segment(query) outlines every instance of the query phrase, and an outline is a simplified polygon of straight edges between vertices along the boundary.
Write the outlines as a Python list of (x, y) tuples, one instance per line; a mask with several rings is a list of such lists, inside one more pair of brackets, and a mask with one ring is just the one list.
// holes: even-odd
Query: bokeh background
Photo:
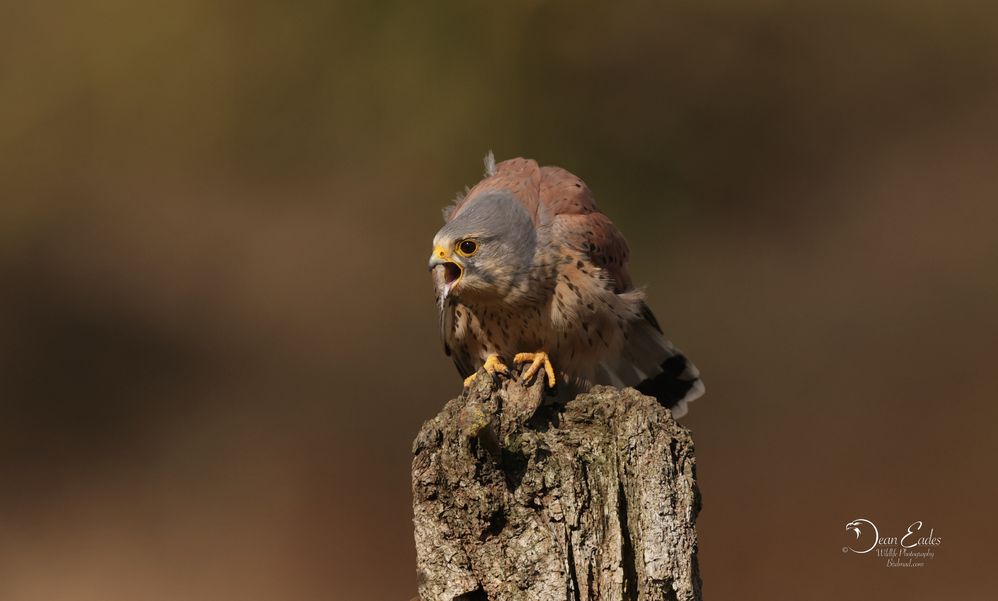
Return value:
[[(583, 177), (633, 246), (632, 271), (669, 334), (700, 366), (709, 390), (685, 420), (696, 440), (702, 494), (700, 565), (708, 599), (992, 599), (995, 592), (998, 311), (998, 19), (992, 3), (881, 1), (802, 4), (774, 0), (583, 5), (573, 2), (148, 2), (6, 2), (0, 15), (0, 599), (15, 601), (410, 599), (416, 590), (409, 484), (410, 444), (420, 425), (460, 391), (460, 380), (436, 339), (435, 311), (425, 264), (443, 205), (480, 176), (486, 150), (563, 166)], [(926, 568), (889, 570), (880, 558), (842, 554), (847, 520), (870, 517), (887, 536), (920, 519), (944, 541)]]

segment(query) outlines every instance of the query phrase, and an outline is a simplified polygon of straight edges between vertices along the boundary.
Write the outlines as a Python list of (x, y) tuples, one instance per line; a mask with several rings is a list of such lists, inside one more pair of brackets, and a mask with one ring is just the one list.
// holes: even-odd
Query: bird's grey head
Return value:
[(468, 301), (486, 302), (502, 299), (524, 278), (528, 276), (536, 247), (536, 233), (530, 216), (520, 203), (506, 191), (489, 191), (469, 199), (436, 234), (433, 241), (434, 248), (429, 263), (441, 302), (452, 296)]

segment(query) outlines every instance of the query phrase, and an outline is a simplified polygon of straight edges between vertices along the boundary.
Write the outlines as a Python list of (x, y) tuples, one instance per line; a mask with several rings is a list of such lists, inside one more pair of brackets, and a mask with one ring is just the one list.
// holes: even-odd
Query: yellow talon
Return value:
[[(497, 354), (490, 354), (487, 358), (483, 365), (483, 369), (490, 374), (494, 376), (497, 373), (508, 374), (508, 369), (506, 365), (502, 363)], [(464, 387), (470, 386), (476, 378), (479, 372), (475, 372), (469, 376), (464, 380)]]
[(535, 353), (518, 353), (514, 358), (514, 362), (518, 364), (530, 361), (531, 365), (523, 375), (523, 379), (526, 381), (530, 380), (542, 366), (546, 372), (548, 384), (550, 388), (554, 388), (557, 382), (553, 367), (546, 352), (540, 351)]

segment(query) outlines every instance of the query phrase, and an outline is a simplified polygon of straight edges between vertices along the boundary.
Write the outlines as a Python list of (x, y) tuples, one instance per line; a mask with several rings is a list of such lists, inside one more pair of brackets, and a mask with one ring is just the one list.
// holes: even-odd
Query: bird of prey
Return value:
[(437, 297), (440, 331), (446, 353), (451, 356), (467, 387), (481, 368), (491, 374), (509, 374), (509, 364), (530, 363), (522, 378), (528, 382), (541, 371), (553, 389), (560, 381), (581, 392), (596, 384), (633, 386), (671, 408), (677, 417), (686, 413), (688, 403), (704, 393), (697, 369), (664, 336), (641, 291), (634, 288), (627, 267), (629, 249), (621, 233), (595, 203), (592, 193), (582, 180), (560, 167), (538, 165), (533, 159), (515, 158), (496, 164), (491, 152), (486, 158), (486, 176), (444, 211), (445, 225), (436, 233), (429, 263)]

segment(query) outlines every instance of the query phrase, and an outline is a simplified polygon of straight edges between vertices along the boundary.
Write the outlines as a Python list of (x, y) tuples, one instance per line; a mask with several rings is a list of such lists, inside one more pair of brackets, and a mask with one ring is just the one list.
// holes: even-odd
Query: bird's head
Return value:
[(467, 200), (435, 236), (433, 242), (434, 247), (428, 263), (441, 303), (451, 296), (469, 300), (487, 301), (503, 298), (530, 269), (536, 245), (536, 233), (531, 218), (521, 204), (509, 193), (502, 191), (488, 191)]

